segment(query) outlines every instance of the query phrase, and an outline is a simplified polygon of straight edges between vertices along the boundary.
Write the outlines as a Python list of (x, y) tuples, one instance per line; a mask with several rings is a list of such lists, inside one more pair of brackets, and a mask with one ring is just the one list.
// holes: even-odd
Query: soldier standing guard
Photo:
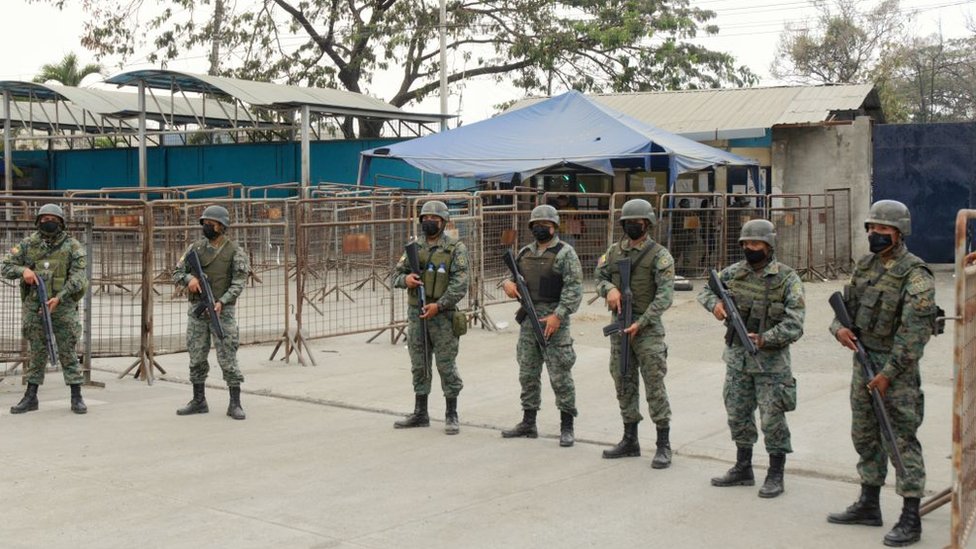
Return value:
[[(210, 284), (225, 337), (221, 340), (213, 333), (218, 362), (229, 389), (230, 397), (227, 415), (236, 420), (244, 420), (245, 416), (240, 400), (240, 385), (244, 380), (237, 361), (237, 352), (239, 345), (239, 332), (235, 316), (236, 303), (245, 286), (250, 269), (247, 253), (225, 234), (230, 225), (228, 210), (221, 206), (213, 205), (207, 207), (199, 219), (202, 229), (203, 237), (190, 245), (178, 263), (173, 274), (173, 281), (179, 286), (187, 288), (190, 303), (195, 304), (201, 300), (201, 284), (185, 260), (187, 254), (193, 249), (197, 252), (205, 275)], [(210, 367), (208, 360), (211, 344), (212, 326), (206, 314), (196, 317), (192, 304), (187, 311), (187, 348), (190, 360), (190, 380), (193, 385), (193, 397), (186, 406), (177, 410), (178, 415), (208, 413), (209, 409), (205, 395), (205, 383)]]
[[(432, 360), (431, 354), (435, 356), (443, 392), (446, 400), (445, 433), (451, 435), (459, 433), (459, 422), (457, 410), (457, 398), (464, 385), (456, 367), (456, 359), (459, 349), (459, 338), (466, 329), (466, 317), (455, 309), (468, 291), (468, 254), (465, 244), (443, 232), (450, 218), (448, 206), (442, 201), (431, 200), (423, 204), (421, 211), (421, 227), (424, 237), (419, 242), (418, 256), (422, 272), (420, 276), (412, 273), (405, 254), (398, 263), (392, 278), (393, 287), (408, 288), (408, 345), (415, 398), (415, 412), (394, 424), (395, 428), (429, 427), (428, 396), (431, 390), (430, 363), (425, 363), (424, 344), (421, 335), (421, 322), (426, 319), (430, 350), (427, 360)], [(427, 301), (424, 310), (420, 310), (417, 288), (422, 285), (425, 289)]]
[[(544, 335), (548, 343), (545, 353), (538, 345), (530, 321), (522, 321), (517, 349), (523, 418), (513, 429), (501, 432), (504, 438), (522, 437), (537, 438), (536, 416), (541, 404), (541, 379), (542, 363), (546, 363), (561, 418), (560, 446), (567, 447), (574, 445), (574, 418), (577, 414), (574, 385), (571, 371), (576, 359), (570, 329), (570, 315), (577, 311), (582, 300), (582, 270), (580, 261), (573, 247), (560, 240), (556, 234), (560, 218), (554, 207), (542, 204), (531, 211), (529, 225), (535, 241), (519, 251), (517, 258), (518, 271), (524, 278), (533, 303), (544, 327)], [(509, 298), (520, 298), (515, 281), (505, 280), (503, 288)]]
[[(672, 454), (669, 438), (671, 410), (664, 381), (667, 370), (667, 347), (664, 340), (665, 332), (661, 318), (663, 313), (671, 306), (673, 299), (675, 267), (673, 258), (667, 249), (649, 237), (649, 232), (656, 220), (652, 205), (645, 200), (635, 199), (624, 203), (621, 212), (621, 224), (627, 236), (611, 246), (601, 258), (596, 269), (597, 291), (600, 296), (605, 297), (608, 307), (613, 313), (614, 321), (618, 321), (621, 310), (620, 274), (617, 261), (626, 258), (631, 259), (631, 288), (633, 295), (633, 324), (612, 336), (610, 370), (615, 386), (624, 427), (624, 436), (616, 446), (603, 452), (603, 458), (613, 458), (641, 456), (637, 432), (642, 417), (639, 410), (639, 377), (643, 377), (649, 412), (657, 430), (656, 452), (652, 462), (652, 468), (660, 469), (670, 467)], [(625, 378), (621, 376), (621, 337), (631, 337), (629, 368)]]
[[(78, 305), (85, 295), (88, 285), (86, 270), (87, 261), (84, 247), (65, 230), (65, 215), (61, 207), (55, 204), (46, 204), (40, 208), (35, 219), (37, 230), (12, 248), (2, 261), (2, 275), (8, 279), (20, 279), (20, 290), (22, 302), (22, 335), (29, 342), (30, 352), (25, 374), (28, 385), (23, 399), (9, 411), (14, 415), (37, 410), (39, 406), (37, 395), (39, 385), (43, 384), (48, 356), (45, 331), (40, 307), (45, 306), (50, 312), (63, 377), (71, 392), (71, 410), (78, 415), (88, 412), (80, 391), (84, 379), (76, 352), (76, 345), (81, 332)], [(36, 289), (38, 277), (43, 279), (48, 295), (47, 303), (40, 303)]]
[[(784, 414), (796, 408), (796, 383), (792, 375), (789, 346), (802, 336), (805, 307), (803, 283), (794, 270), (774, 259), (776, 228), (767, 220), (757, 219), (746, 222), (741, 229), (739, 242), (746, 258), (722, 270), (719, 276), (732, 293), (750, 339), (760, 349), (754, 360), (735, 337), (726, 347), (723, 356), (727, 368), (723, 393), (732, 439), (737, 447), (736, 463), (724, 476), (711, 479), (713, 486), (754, 486), (752, 463), (753, 446), (758, 439), (754, 415), (758, 406), (765, 444), (770, 463), (766, 478), (758, 494), (762, 498), (774, 498), (784, 492), (783, 478), (786, 454), (792, 452), (790, 433)], [(719, 320), (727, 319), (724, 304), (706, 284), (697, 300)]]
[(883, 447), (878, 422), (872, 408), (870, 391), (876, 387), (885, 401), (906, 473), (897, 477), (896, 492), (903, 497), (903, 509), (898, 522), (884, 537), (884, 545), (905, 547), (920, 540), (922, 531), (919, 507), (925, 484), (925, 470), (921, 445), (916, 433), (923, 420), (924, 397), (921, 387), (919, 362), (929, 338), (937, 332), (934, 277), (927, 265), (918, 257), (908, 252), (904, 239), (911, 231), (910, 212), (904, 204), (891, 200), (881, 200), (872, 205), (865, 223), (871, 253), (858, 260), (850, 283), (845, 287), (844, 300), (858, 333), (843, 327), (835, 319), (829, 330), (844, 347), (856, 350), (854, 340), (860, 339), (869, 357), (882, 370), (872, 379), (867, 380), (855, 356), (850, 395), (853, 445), (859, 456), (857, 468), (861, 481), (861, 494), (858, 500), (844, 511), (827, 515), (830, 523), (882, 526), (882, 517), (879, 503), (880, 487), (885, 483), (888, 457)]

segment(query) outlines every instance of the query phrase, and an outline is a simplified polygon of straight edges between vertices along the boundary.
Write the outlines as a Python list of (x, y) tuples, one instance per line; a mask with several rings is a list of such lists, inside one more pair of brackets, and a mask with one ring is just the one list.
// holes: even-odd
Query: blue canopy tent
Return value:
[[(673, 191), (678, 174), (723, 165), (757, 166), (758, 162), (662, 130), (599, 104), (575, 90), (544, 101), (473, 124), (388, 146), (362, 151), (359, 183), (368, 175), (371, 158), (390, 158), (399, 159), (423, 171), (444, 176), (493, 181), (510, 181), (517, 176), (521, 180), (550, 168), (569, 165), (613, 175), (613, 165), (627, 164), (648, 171), (666, 167), (669, 175), (668, 188)], [(753, 180), (758, 186), (758, 177), (753, 173)]]

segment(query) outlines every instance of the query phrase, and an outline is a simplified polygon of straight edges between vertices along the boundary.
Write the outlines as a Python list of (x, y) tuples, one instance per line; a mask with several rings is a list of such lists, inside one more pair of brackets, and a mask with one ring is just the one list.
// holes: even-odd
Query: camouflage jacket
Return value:
[[(230, 283), (228, 289), (221, 296), (215, 295), (215, 299), (226, 305), (233, 305), (242, 293), (247, 281), (248, 276), (251, 270), (247, 253), (238, 245), (231, 261)], [(202, 255), (204, 250), (209, 251), (208, 255), (213, 255), (224, 245), (231, 242), (226, 236), (221, 239), (221, 244), (215, 247), (207, 238), (200, 238), (189, 246), (179, 260), (172, 274), (172, 281), (180, 287), (186, 287), (190, 280), (194, 275), (190, 266), (185, 260), (186, 254), (192, 249), (197, 249)], [(195, 296), (187, 296), (193, 301)]]
[[(436, 302), (440, 310), (449, 310), (457, 308), (458, 304), (467, 294), (469, 283), (469, 261), (467, 249), (463, 242), (442, 232), (438, 238), (432, 243), (427, 241), (426, 237), (418, 239), (420, 257), (429, 257), (439, 248), (447, 248), (453, 244), (454, 248), (449, 268), (448, 284), (444, 293)], [(405, 252), (398, 261), (391, 278), (393, 286), (399, 288), (407, 288), (405, 280), (407, 275), (411, 272)]]
[[(563, 245), (555, 257), (552, 268), (554, 272), (561, 276), (563, 285), (558, 303), (543, 303), (535, 304), (537, 312), (540, 316), (555, 314), (564, 326), (568, 321), (570, 316), (576, 312), (581, 304), (583, 291), (581, 263), (574, 248), (563, 241)], [(524, 254), (536, 257), (542, 255), (546, 249), (556, 246), (561, 242), (558, 236), (554, 236), (547, 244), (546, 248), (541, 248), (537, 242), (532, 242), (520, 250), (518, 256)]]
[(30, 291), (22, 279), (25, 268), (30, 268), (44, 279), (50, 298), (57, 297), (64, 301), (79, 301), (83, 297), (88, 285), (86, 251), (80, 242), (64, 231), (52, 240), (46, 239), (39, 231), (35, 231), (9, 250), (3, 259), (1, 271), (4, 278), (11, 279), (21, 279), (21, 299), (37, 299), (36, 292)]
[[(665, 332), (661, 316), (673, 304), (675, 271), (673, 258), (667, 249), (662, 246), (654, 256), (641, 259), (638, 268), (648, 268), (652, 270), (651, 277), (654, 289), (654, 296), (639, 296), (649, 303), (639, 318), (635, 319), (641, 328), (651, 334), (664, 336)], [(633, 246), (630, 239), (625, 238), (611, 246), (599, 260), (595, 272), (598, 295), (605, 298), (610, 290), (616, 288), (613, 279), (617, 269), (615, 261), (629, 255), (633, 259), (636, 254), (655, 243), (651, 238), (646, 238), (638, 246)], [(635, 301), (641, 300), (637, 293), (641, 290), (632, 283)], [(632, 282), (635, 277), (632, 272)], [(614, 321), (617, 313), (614, 311)]]

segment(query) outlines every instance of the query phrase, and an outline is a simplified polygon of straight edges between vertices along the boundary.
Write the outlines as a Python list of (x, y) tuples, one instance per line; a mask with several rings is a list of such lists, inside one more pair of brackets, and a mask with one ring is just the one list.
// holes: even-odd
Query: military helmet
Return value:
[(538, 221), (546, 221), (551, 222), (558, 226), (560, 222), (558, 211), (552, 205), (541, 205), (534, 208), (531, 212), (529, 222), (529, 226)]
[(441, 218), (446, 224), (451, 216), (450, 215), (448, 207), (444, 202), (436, 200), (432, 200), (424, 203), (420, 213), (421, 217), (425, 215), (433, 215)]
[(775, 248), (776, 230), (773, 223), (764, 219), (754, 219), (745, 223), (742, 227), (738, 241), (740, 243), (751, 240), (764, 242), (772, 248)]
[(647, 200), (641, 199), (631, 199), (624, 203), (621, 210), (621, 222), (632, 219), (642, 219), (647, 221), (652, 227), (656, 222), (656, 218), (653, 207)]
[(65, 225), (65, 215), (63, 209), (56, 204), (50, 203), (44, 205), (39, 209), (35, 218), (35, 224), (39, 221), (41, 216), (48, 215), (54, 216), (60, 219), (62, 225)]
[(225, 207), (217, 205), (213, 205), (206, 207), (199, 219), (201, 226), (205, 220), (211, 220), (219, 223), (226, 228), (230, 226), (229, 213)]
[(903, 236), (907, 236), (911, 234), (911, 218), (909, 210), (907, 206), (899, 201), (891, 200), (881, 200), (874, 203), (870, 208), (867, 219), (864, 222), (866, 230), (868, 224), (877, 224), (895, 227)]

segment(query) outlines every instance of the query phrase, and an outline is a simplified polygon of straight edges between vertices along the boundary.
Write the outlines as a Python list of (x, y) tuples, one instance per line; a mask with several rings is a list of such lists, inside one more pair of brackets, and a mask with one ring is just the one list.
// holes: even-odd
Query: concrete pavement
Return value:
[[(619, 440), (622, 428), (608, 368), (608, 346), (599, 329), (609, 320), (600, 302), (585, 307), (572, 321), (577, 354), (577, 446), (558, 448), (558, 415), (547, 383), (539, 416), (540, 440), (502, 440), (498, 432), (520, 420), (512, 305), (489, 308), (493, 320), (510, 325), (496, 333), (474, 328), (463, 338), (459, 363), (465, 387), (458, 402), (463, 431), (451, 438), (437, 421), (429, 429), (393, 430), (392, 421), (413, 408), (406, 349), (383, 335), (370, 345), (359, 335), (311, 342), (319, 367), (268, 361), (272, 346), (243, 347), (239, 356), (246, 378), (243, 403), (249, 419), (235, 422), (224, 415), (227, 399), (215, 360), (208, 391), (211, 414), (178, 418), (174, 410), (190, 398), (185, 353), (158, 357), (168, 373), (153, 385), (117, 376), (132, 358), (96, 359), (94, 377), (107, 387), (87, 389), (88, 416), (73, 416), (59, 373), (40, 390), (41, 410), (20, 416), (8, 414), (22, 391), (18, 378), (0, 382), (0, 494), (6, 511), (0, 521), (0, 547), (370, 547), (595, 547), (644, 545), (654, 547), (881, 547), (881, 538), (897, 519), (901, 503), (890, 484), (883, 490), (884, 528), (829, 526), (824, 517), (851, 504), (858, 492), (849, 429), (848, 385), (852, 359), (825, 331), (831, 315), (825, 299), (841, 282), (806, 284), (808, 308), (805, 337), (792, 350), (800, 404), (789, 416), (795, 452), (787, 459), (786, 494), (772, 501), (756, 498), (757, 487), (714, 489), (708, 480), (728, 468), (734, 457), (720, 394), (725, 369), (720, 359), (723, 328), (693, 301), (696, 292), (682, 292), (665, 318), (669, 345), (668, 387), (672, 403), (674, 463), (670, 470), (651, 470), (655, 430), (648, 420), (641, 424), (642, 458), (603, 461), (600, 451)], [(931, 342), (922, 363), (927, 412), (921, 433), (932, 493), (950, 483), (952, 342), (951, 331)], [(923, 547), (942, 547), (948, 542), (949, 512), (945, 507), (923, 518)], [(939, 303), (949, 311), (952, 301), (951, 274), (939, 273)], [(436, 381), (430, 407), (435, 420), (443, 417), (443, 399)], [(766, 460), (760, 443), (756, 448), (758, 483), (763, 479)]]

